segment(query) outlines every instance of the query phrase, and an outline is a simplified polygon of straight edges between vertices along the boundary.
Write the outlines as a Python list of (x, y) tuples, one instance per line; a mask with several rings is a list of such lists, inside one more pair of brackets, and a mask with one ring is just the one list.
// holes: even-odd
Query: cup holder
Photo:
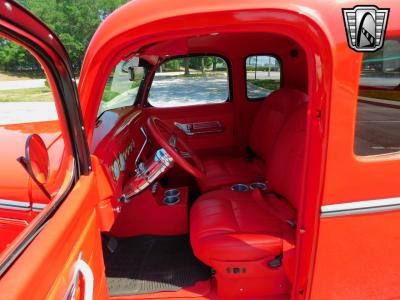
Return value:
[(180, 191), (177, 189), (171, 189), (166, 191), (165, 190), (163, 202), (166, 205), (174, 205), (178, 203), (179, 203), (180, 199), (179, 197), (180, 195)]
[(245, 184), (235, 184), (231, 186), (231, 190), (241, 192), (247, 192), (249, 190), (249, 186)]
[(268, 188), (267, 187), (266, 183), (260, 182), (255, 182), (250, 184), (250, 189), (253, 190), (258, 189), (262, 191), (264, 191)]
[(173, 196), (178, 197), (179, 197), (180, 193), (181, 192), (177, 189), (170, 189), (166, 191), (165, 190), (164, 196), (167, 197)]
[(175, 196), (168, 196), (163, 199), (163, 203), (167, 205), (174, 205), (178, 203), (179, 203), (179, 197)]

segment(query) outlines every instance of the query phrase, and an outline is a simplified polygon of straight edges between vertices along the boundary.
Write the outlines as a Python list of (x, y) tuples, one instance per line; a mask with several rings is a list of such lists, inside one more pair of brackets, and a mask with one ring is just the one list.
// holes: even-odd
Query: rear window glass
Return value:
[(273, 91), (278, 90), (281, 86), (281, 68), (278, 58), (268, 55), (258, 55), (256, 56), (251, 56), (247, 57), (246, 62), (246, 81), (247, 97), (249, 100), (262, 99), (266, 97)]
[(223, 58), (216, 56), (191, 56), (187, 57), (174, 58), (162, 63), (155, 74), (150, 90), (148, 100), (149, 104), (155, 107), (173, 107), (221, 103), (226, 102), (229, 98), (229, 78), (227, 62)]
[(375, 155), (391, 153), (400, 151), (400, 36), (399, 38), (386, 40), (383, 48), (376, 52), (369, 53), (365, 53), (363, 59), (360, 82), (356, 127), (355, 146), (355, 154), (362, 156)]

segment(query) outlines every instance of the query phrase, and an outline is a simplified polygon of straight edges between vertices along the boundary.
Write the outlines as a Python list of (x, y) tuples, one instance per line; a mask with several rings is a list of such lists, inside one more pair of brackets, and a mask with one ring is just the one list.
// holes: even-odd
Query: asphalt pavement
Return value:
[(32, 79), (28, 80), (24, 80), (6, 81), (0, 81), (0, 91), (3, 90), (12, 90), (25, 89), (36, 88), (40, 88), (45, 86), (45, 79)]
[(0, 102), (0, 125), (11, 124), (25, 123), (42, 121), (57, 120), (58, 118), (54, 102)]

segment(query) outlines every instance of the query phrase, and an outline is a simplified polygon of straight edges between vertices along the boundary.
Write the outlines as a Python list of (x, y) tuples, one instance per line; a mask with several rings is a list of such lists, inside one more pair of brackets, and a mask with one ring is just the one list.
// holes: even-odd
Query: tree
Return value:
[[(18, 2), (25, 6), (46, 23), (57, 35), (65, 46), (70, 56), (75, 74), (78, 75), (82, 64), (83, 58), (89, 43), (95, 31), (101, 22), (108, 15), (115, 9), (121, 5), (127, 2), (127, 0), (46, 0), (18, 0)], [(0, 69), (11, 68), (15, 61), (8, 56), (14, 55), (20, 58), (25, 49), (14, 51), (0, 47), (0, 58), (9, 57), (0, 61)], [(10, 64), (7, 64), (7, 60), (11, 60)]]
[(24, 48), (20, 46), (16, 43), (4, 38), (0, 38), (0, 70), (13, 73), (29, 73), (33, 75), (43, 76), (44, 74), (39, 64), (35, 58)]
[(189, 58), (187, 57), (185, 57), (184, 60), (185, 73), (183, 74), (186, 76), (190, 75), (189, 64)]

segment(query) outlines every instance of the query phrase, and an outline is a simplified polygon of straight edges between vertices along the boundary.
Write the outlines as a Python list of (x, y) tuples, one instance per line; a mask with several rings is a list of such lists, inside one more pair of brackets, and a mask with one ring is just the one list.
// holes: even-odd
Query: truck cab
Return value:
[[(372, 18), (380, 29), (381, 48), (365, 52), (354, 51), (353, 39), (358, 46), (372, 41), (368, 25), (360, 25), (360, 38), (345, 25), (356, 23), (358, 1), (245, 1), (132, 1), (118, 9), (103, 21), (90, 42), (78, 80), (74, 78), (68, 54), (57, 36), (40, 20), (15, 1), (0, 0), (0, 41), (5, 47), (13, 44), (23, 48), (42, 69), (52, 102), (38, 106), (38, 111), (52, 118), (10, 119), (1, 123), (0, 226), (0, 293), (4, 299), (284, 299), (393, 299), (400, 296), (397, 283), (400, 258), (398, 254), (400, 138), (400, 14), (398, 2), (390, 0), (380, 1)], [(12, 114), (17, 114), (31, 104), (9, 106)]]

